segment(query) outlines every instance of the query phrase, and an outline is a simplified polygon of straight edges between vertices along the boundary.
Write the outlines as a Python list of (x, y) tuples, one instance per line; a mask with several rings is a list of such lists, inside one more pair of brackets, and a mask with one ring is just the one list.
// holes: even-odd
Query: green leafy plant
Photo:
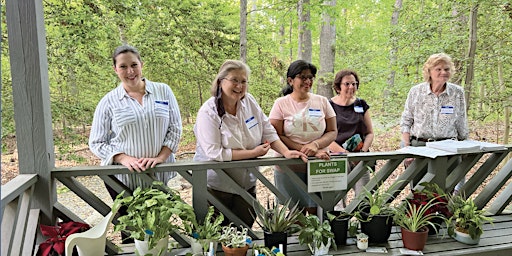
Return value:
[(163, 185), (163, 183), (155, 181), (151, 187), (143, 189), (139, 187), (134, 191), (132, 196), (123, 197), (124, 192), (117, 196), (114, 204), (121, 206), (126, 206), (128, 214), (118, 218), (118, 222), (114, 228), (115, 232), (123, 230), (128, 232), (131, 238), (142, 240), (148, 239), (149, 248), (153, 248), (159, 240), (166, 237), (172, 232), (180, 228), (183, 222), (190, 221), (190, 216), (195, 216), (193, 208), (182, 200), (178, 193)]
[(314, 249), (319, 248), (323, 245), (326, 246), (330, 243), (337, 250), (336, 244), (334, 240), (334, 235), (331, 229), (329, 221), (327, 219), (320, 223), (320, 219), (315, 215), (308, 215), (307, 217), (301, 216), (300, 221), (302, 228), (299, 233), (298, 240), (301, 245), (307, 244), (312, 253), (316, 250)]
[(228, 226), (223, 227), (219, 240), (224, 246), (233, 248), (237, 248), (244, 247), (249, 244), (251, 243), (251, 239), (247, 234), (249, 229), (242, 226), (240, 226), (240, 230), (235, 227), (231, 226), (231, 224)]
[(329, 221), (332, 221), (336, 219), (340, 220), (343, 219), (351, 218), (353, 215), (348, 213), (344, 211), (328, 211), (327, 210), (326, 215)]
[[(395, 188), (399, 183), (397, 182), (391, 186), (386, 190), (384, 186), (380, 186), (375, 191), (370, 191), (365, 188), (363, 192), (358, 196), (361, 198), (361, 202), (358, 207), (358, 210), (354, 214), (359, 221), (370, 221), (373, 216), (380, 215), (387, 215), (391, 216), (394, 215), (394, 207), (391, 206), (391, 199), (394, 198)], [(368, 215), (367, 217), (363, 217), (361, 214), (362, 211), (367, 211)]]
[(448, 221), (448, 233), (451, 237), (455, 234), (455, 230), (464, 233), (469, 234), (472, 239), (478, 238), (483, 232), (482, 226), (486, 221), (492, 223), (493, 218), (485, 216), (485, 210), (479, 210), (477, 206), (474, 202), (472, 198), (465, 199), (462, 195), (455, 195), (450, 198), (448, 206), (453, 215), (452, 215)]
[(434, 217), (443, 218), (445, 217), (442, 215), (436, 215), (436, 213), (432, 212), (429, 213), (430, 209), (439, 203), (436, 198), (432, 198), (432, 199), (424, 204), (419, 205), (413, 204), (410, 200), (406, 200), (401, 206), (396, 209), (394, 217), (394, 222), (401, 227), (413, 232), (421, 231), (425, 227), (430, 226), (437, 231), (437, 227), (431, 221)]
[(280, 232), (287, 232), (293, 228), (298, 227), (297, 222), (299, 218), (302, 214), (302, 209), (298, 207), (298, 202), (290, 207), (291, 203), (291, 199), (289, 199), (283, 204), (285, 205), (280, 206), (276, 203), (273, 203), (271, 207), (270, 204), (267, 200), (267, 208), (264, 208), (261, 204), (257, 203), (254, 206), (256, 216), (253, 216), (260, 227), (264, 230), (271, 233)]
[(265, 245), (258, 244), (254, 244), (252, 247), (252, 251), (251, 255), (260, 256), (285, 256), (285, 254), (278, 249), (280, 248), (272, 247), (270, 250), (269, 248), (264, 246)]
[[(198, 222), (196, 215), (189, 219), (189, 221), (185, 221), (183, 227), (186, 234), (199, 241), (218, 241), (222, 230), (222, 223), (224, 220), (224, 215), (220, 212), (216, 217), (215, 214), (214, 207), (210, 206), (204, 220)], [(203, 251), (207, 251), (210, 243), (202, 244)]]

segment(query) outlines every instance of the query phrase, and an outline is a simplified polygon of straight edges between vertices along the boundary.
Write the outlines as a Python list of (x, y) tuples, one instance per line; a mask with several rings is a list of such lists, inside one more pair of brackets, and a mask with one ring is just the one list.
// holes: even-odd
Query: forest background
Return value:
[[(492, 141), (505, 144), (509, 143), (512, 101), (512, 4), (510, 0), (418, 0), (414, 1), (398, 0), (298, 0), (203, 0), (144, 0), (134, 1), (100, 0), (43, 0), (54, 138), (57, 155), (75, 157), (70, 153), (78, 145), (84, 145), (96, 105), (107, 92), (118, 86), (119, 82), (112, 68), (111, 54), (114, 48), (126, 42), (140, 49), (144, 63), (144, 76), (151, 80), (169, 84), (177, 98), (184, 123), (183, 145), (193, 145), (195, 139), (192, 132), (194, 118), (200, 106), (210, 97), (209, 87), (221, 64), (227, 59), (244, 59), (252, 69), (249, 88), (267, 115), (285, 82), (286, 68), (295, 59), (305, 59), (320, 67), (313, 91), (328, 97), (332, 95), (331, 83), (335, 73), (340, 69), (349, 68), (356, 70), (362, 80), (358, 96), (370, 103), (375, 129), (385, 131), (397, 127), (408, 91), (414, 85), (422, 81), (422, 65), (432, 53), (445, 52), (453, 58), (457, 69), (451, 81), (465, 87), (469, 121), (498, 130)], [(2, 8), (1, 74), (2, 82), (2, 153), (12, 153), (11, 139), (15, 138), (15, 129), (7, 31), (5, 21), (5, 8)]]

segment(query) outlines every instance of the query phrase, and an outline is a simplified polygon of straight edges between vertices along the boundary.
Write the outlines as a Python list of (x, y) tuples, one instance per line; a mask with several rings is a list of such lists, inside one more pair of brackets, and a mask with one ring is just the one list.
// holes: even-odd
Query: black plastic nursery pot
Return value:
[(436, 227), (436, 229), (435, 229), (432, 227), (428, 227), (429, 229), (428, 235), (437, 235), (438, 232), (440, 228), (441, 228), (444, 221), (442, 218), (435, 217), (430, 220)]
[[(361, 232), (366, 234), (369, 238), (369, 243), (386, 243), (391, 235), (391, 231), (393, 223), (393, 217), (385, 215), (377, 215), (372, 217), (370, 221), (361, 221)], [(365, 212), (361, 212), (361, 215), (367, 220), (369, 214)]]
[(279, 248), (280, 243), (281, 244), (283, 245), (283, 252), (286, 256), (287, 250), (287, 239), (288, 235), (287, 232), (276, 232), (272, 233), (265, 231), (264, 232), (264, 243), (265, 247), (270, 248), (274, 247)]
[[(336, 245), (346, 245), (347, 236), (349, 219), (351, 217), (346, 217), (336, 218), (331, 221), (330, 220), (331, 229), (334, 235), (334, 238)], [(339, 211), (331, 211), (332, 215), (338, 216), (341, 212)]]

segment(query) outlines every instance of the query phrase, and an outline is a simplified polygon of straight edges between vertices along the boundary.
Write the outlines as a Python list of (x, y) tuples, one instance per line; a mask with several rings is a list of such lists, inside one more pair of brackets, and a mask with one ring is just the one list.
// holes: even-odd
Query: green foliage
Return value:
[[(386, 189), (383, 185), (379, 186), (376, 190), (370, 191), (365, 188), (363, 193), (359, 195), (361, 202), (358, 207), (358, 211), (353, 214), (361, 221), (370, 221), (373, 216), (380, 215), (393, 215), (395, 211), (391, 204), (392, 199), (396, 191), (395, 188), (399, 183), (398, 181)], [(365, 211), (365, 209), (369, 209), (368, 218), (364, 218), (361, 214), (361, 211)]]
[(162, 182), (155, 181), (150, 188), (143, 189), (139, 187), (134, 191), (132, 196), (123, 197), (124, 192), (118, 195), (114, 203), (115, 205), (126, 206), (128, 214), (118, 218), (118, 222), (113, 230), (118, 231), (124, 230), (130, 233), (130, 237), (139, 240), (144, 240), (148, 229), (153, 234), (149, 236), (149, 248), (153, 248), (159, 240), (166, 237), (172, 232), (180, 228), (180, 222), (189, 221), (190, 216), (195, 216), (193, 208), (182, 200), (178, 193), (165, 186)]
[(472, 239), (478, 238), (483, 232), (482, 226), (486, 222), (492, 222), (493, 218), (485, 216), (485, 210), (479, 210), (471, 197), (466, 199), (461, 195), (456, 195), (451, 198), (450, 199), (448, 207), (453, 214), (451, 218), (448, 221), (448, 235), (453, 236), (456, 229), (461, 232), (469, 234)]
[(233, 248), (237, 248), (244, 247), (251, 242), (250, 236), (249, 238), (247, 234), (249, 229), (242, 226), (241, 225), (239, 230), (238, 228), (230, 225), (222, 228), (222, 233), (220, 236), (219, 240), (224, 246)]
[(413, 232), (418, 232), (423, 228), (429, 226), (437, 231), (437, 227), (430, 221), (435, 217), (444, 219), (444, 215), (438, 215), (434, 213), (428, 213), (429, 209), (440, 202), (436, 202), (436, 198), (434, 198), (424, 204), (420, 205), (413, 204), (407, 199), (401, 206), (396, 209), (394, 217), (394, 223), (401, 227)]
[(299, 234), (298, 238), (301, 245), (307, 244), (312, 253), (317, 248), (323, 245), (327, 245), (330, 241), (331, 245), (337, 250), (336, 244), (334, 240), (334, 234), (331, 230), (330, 224), (328, 220), (324, 220), (322, 223), (316, 215), (309, 215), (305, 217), (303, 215), (300, 220), (302, 227)]
[[(151, 80), (169, 84), (176, 96), (184, 118), (194, 117), (202, 103), (208, 99), (210, 84), (222, 62), (227, 59), (239, 59), (239, 3), (234, 1), (196, 0), (170, 1), (165, 0), (128, 2), (107, 0), (102, 2), (88, 0), (66, 1), (47, 0), (43, 2), (47, 46), (48, 74), (53, 123), (54, 127), (78, 127), (90, 125), (96, 104), (109, 91), (120, 84), (112, 69), (111, 55), (114, 48), (124, 42), (139, 47), (144, 63), (144, 76)], [(306, 26), (311, 29), (313, 41), (313, 64), (319, 64), (319, 41), (322, 12), (336, 17), (336, 57), (334, 72), (344, 68), (352, 68), (359, 73), (362, 85), (357, 94), (371, 105), (373, 118), (385, 124), (396, 124), (410, 87), (422, 81), (422, 66), (429, 55), (438, 52), (445, 52), (452, 56), (457, 68), (452, 81), (465, 87), (469, 95), (469, 120), (487, 121), (504, 120), (504, 110), (510, 103), (512, 73), (506, 71), (512, 68), (512, 52), (510, 48), (512, 21), (501, 0), (477, 1), (451, 1), (427, 0), (419, 2), (405, 1), (399, 13), (397, 26), (389, 25), (395, 0), (363, 0), (359, 1), (337, 1), (336, 7), (327, 7), (320, 1), (311, 1), (305, 8), (310, 11), (311, 20)], [(297, 58), (298, 32), (297, 1), (263, 1), (252, 3), (247, 18), (247, 61), (252, 70), (249, 90), (259, 102), (264, 112), (268, 113), (282, 86), (289, 63)], [(2, 138), (14, 133), (14, 108), (7, 29), (2, 31)], [(469, 37), (468, 21), (469, 11), (478, 3), (477, 47), (474, 65), (475, 72), (471, 90), (465, 80), (468, 65), (467, 48)], [(392, 71), (396, 74), (393, 82), (387, 81)], [(390, 61), (390, 53), (394, 53), (395, 61)], [(1, 12), (5, 18), (5, 7)], [(383, 94), (389, 88), (389, 95)], [(2, 19), (5, 28), (6, 19)]]
[(224, 215), (220, 212), (218, 216), (215, 215), (214, 207), (210, 206), (204, 220), (198, 221), (195, 215), (191, 218), (189, 222), (184, 223), (184, 232), (196, 239), (205, 239), (218, 240), (219, 238), (222, 227), (221, 225), (224, 219)]
[(302, 215), (302, 209), (298, 207), (298, 202), (293, 205), (291, 199), (288, 199), (282, 206), (276, 203), (272, 203), (272, 207), (267, 200), (267, 208), (264, 208), (261, 204), (257, 203), (253, 206), (256, 214), (255, 219), (258, 224), (264, 230), (271, 233), (280, 232), (287, 232), (296, 227), (297, 227), (297, 222)]

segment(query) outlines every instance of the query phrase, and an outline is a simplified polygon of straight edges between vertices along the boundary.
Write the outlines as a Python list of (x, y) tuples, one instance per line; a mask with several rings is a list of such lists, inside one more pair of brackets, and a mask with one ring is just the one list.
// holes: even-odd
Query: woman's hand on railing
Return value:
[(330, 160), (330, 155), (328, 151), (324, 150), (321, 149), (320, 151), (319, 149), (315, 155), (316, 158), (326, 160)]
[(284, 157), (289, 159), (294, 158), (301, 158), (305, 164), (308, 160), (308, 159), (307, 155), (301, 152), (294, 150), (288, 150), (283, 153), (283, 155)]

